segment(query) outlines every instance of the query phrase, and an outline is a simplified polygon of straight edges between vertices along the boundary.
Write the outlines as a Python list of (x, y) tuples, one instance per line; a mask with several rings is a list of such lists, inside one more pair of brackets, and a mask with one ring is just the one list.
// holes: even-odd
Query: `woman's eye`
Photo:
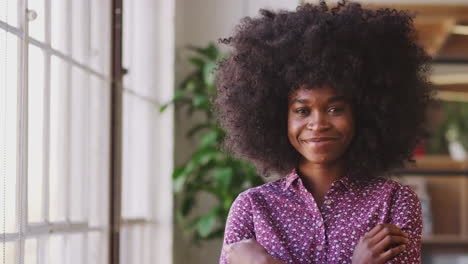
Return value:
[(332, 114), (338, 114), (344, 111), (344, 108), (342, 107), (332, 107), (328, 109), (328, 112)]
[(300, 114), (302, 114), (303, 115), (308, 113), (308, 110), (303, 108), (298, 108), (300, 109), (297, 109), (293, 112)]

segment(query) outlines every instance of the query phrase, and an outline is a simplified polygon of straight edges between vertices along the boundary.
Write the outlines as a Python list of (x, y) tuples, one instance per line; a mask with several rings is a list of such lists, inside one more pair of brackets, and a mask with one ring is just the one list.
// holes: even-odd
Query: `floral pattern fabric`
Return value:
[[(388, 223), (400, 226), (403, 231), (409, 234), (409, 242), (406, 249), (386, 263), (421, 263), (421, 253), (422, 214), (420, 201), (414, 191), (408, 186), (386, 178), (378, 177), (366, 181), (362, 179), (352, 179), (347, 176), (334, 181), (324, 197), (322, 205), (317, 205), (311, 193), (306, 190), (299, 175), (294, 170), (284, 178), (245, 191), (238, 196), (231, 207), (227, 221), (224, 238), (224, 246), (246, 239), (254, 239), (262, 245), (271, 256), (286, 263), (302, 264), (309, 263), (350, 263), (354, 249), (360, 238), (378, 224)], [(227, 264), (226, 252), (222, 250), (219, 264)]]

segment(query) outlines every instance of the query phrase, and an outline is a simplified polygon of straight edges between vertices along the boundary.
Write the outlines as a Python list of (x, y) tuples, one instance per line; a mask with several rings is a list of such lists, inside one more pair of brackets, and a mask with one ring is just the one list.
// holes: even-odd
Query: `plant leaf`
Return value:
[(192, 79), (187, 81), (184, 87), (185, 90), (189, 92), (195, 92), (197, 89), (197, 82), (194, 80)]
[(162, 105), (159, 110), (161, 112), (165, 111), (166, 109), (169, 105), (169, 103), (165, 103), (167, 104)]
[(172, 176), (173, 178), (173, 189), (175, 193), (177, 193), (181, 192), (189, 175), (193, 172), (194, 166), (192, 162), (189, 162), (186, 166), (180, 167), (175, 169)]
[(216, 131), (212, 131), (202, 135), (200, 139), (200, 145), (203, 149), (204, 148), (210, 145), (216, 141), (218, 137), (218, 133)]
[(210, 43), (207, 48), (202, 48), (190, 46), (188, 48), (202, 55), (211, 60), (215, 60), (219, 57), (219, 53), (220, 53), (217, 48), (213, 43)]
[(201, 59), (198, 57), (191, 57), (188, 59), (190, 63), (199, 68), (202, 68), (204, 66), (205, 62)]
[(203, 94), (198, 94), (192, 99), (192, 103), (195, 107), (200, 108), (206, 109), (207, 104), (208, 106), (209, 100), (209, 99), (207, 95)]
[(219, 168), (215, 169), (214, 177), (219, 186), (224, 189), (227, 189), (232, 181), (233, 174), (234, 172), (232, 168), (228, 167), (223, 167), (225, 168)]
[(203, 238), (205, 239), (211, 239), (215, 238), (222, 237), (224, 233), (224, 227), (219, 227), (221, 228), (218, 228), (214, 230), (206, 237)]
[(162, 105), (159, 110), (161, 112), (165, 111), (169, 105), (174, 103), (183, 98), (184, 94), (185, 94), (183, 90), (179, 89), (177, 91), (176, 89), (174, 96), (171, 100), (171, 101)]
[(176, 193), (180, 193), (182, 190), (185, 183), (186, 178), (184, 177), (180, 177), (176, 179), (173, 182), (173, 191)]
[(183, 173), (185, 169), (185, 167), (177, 167), (179, 168), (175, 168), (172, 174), (172, 178), (175, 179), (179, 178)]
[(209, 62), (205, 64), (203, 68), (203, 77), (205, 85), (209, 88), (213, 87), (214, 81), (216, 77), (215, 72), (216, 66), (217, 66), (215, 62)]
[(198, 132), (202, 130), (203, 129), (207, 129), (211, 127), (213, 125), (210, 123), (202, 123), (194, 126), (188, 131), (187, 136), (188, 137), (190, 138)]
[(203, 166), (205, 165), (212, 160), (215, 159), (219, 152), (218, 150), (210, 149), (200, 149), (194, 154), (192, 160), (195, 164), (199, 166)]
[(195, 201), (194, 196), (192, 192), (186, 192), (183, 198), (181, 205), (181, 215), (185, 217), (186, 216), (189, 214), (195, 204)]
[(201, 237), (207, 237), (214, 228), (215, 226), (217, 217), (216, 212), (216, 208), (213, 208), (209, 213), (200, 217), (198, 221), (198, 233), (199, 233)]

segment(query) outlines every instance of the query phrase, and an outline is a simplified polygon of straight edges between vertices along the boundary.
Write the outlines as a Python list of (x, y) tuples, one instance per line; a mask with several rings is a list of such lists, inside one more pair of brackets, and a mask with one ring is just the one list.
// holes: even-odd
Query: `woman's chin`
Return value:
[(337, 160), (337, 158), (329, 155), (315, 155), (313, 156), (305, 157), (304, 162), (311, 164), (324, 165), (329, 165), (335, 163)]
[(339, 163), (345, 159), (344, 152), (344, 151), (339, 150), (331, 151), (330, 150), (321, 152), (315, 151), (304, 151), (300, 154), (302, 154), (302, 161), (307, 163), (318, 164), (334, 164)]

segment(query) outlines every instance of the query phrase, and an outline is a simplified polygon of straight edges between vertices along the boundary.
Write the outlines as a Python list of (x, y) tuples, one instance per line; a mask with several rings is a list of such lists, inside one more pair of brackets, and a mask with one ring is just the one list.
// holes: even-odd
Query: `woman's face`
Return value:
[(335, 91), (332, 87), (327, 86), (310, 89), (300, 88), (289, 98), (288, 121), (288, 137), (290, 142), (294, 147), (302, 156), (304, 162), (308, 162), (320, 164), (329, 164), (342, 159), (345, 152), (352, 140), (354, 135), (354, 120), (350, 102), (343, 96)]

